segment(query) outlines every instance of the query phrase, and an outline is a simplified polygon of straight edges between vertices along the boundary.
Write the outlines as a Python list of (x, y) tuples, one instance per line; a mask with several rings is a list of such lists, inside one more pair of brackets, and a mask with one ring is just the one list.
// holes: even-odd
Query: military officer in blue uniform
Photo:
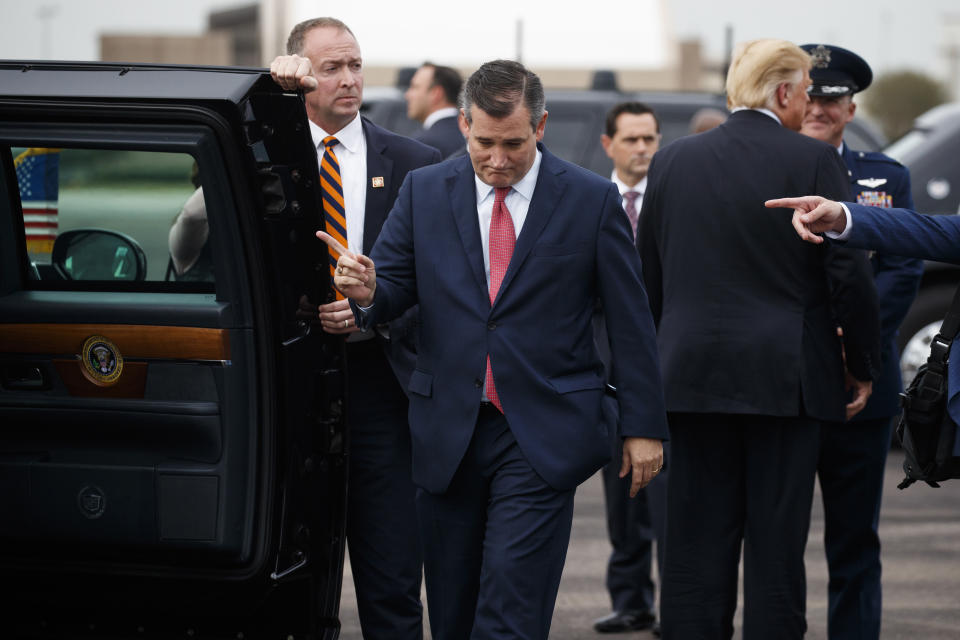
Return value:
[[(865, 408), (845, 423), (823, 423), (818, 471), (825, 513), (825, 546), (829, 575), (828, 635), (831, 640), (879, 638), (881, 614), (881, 570), (878, 525), (886, 457), (890, 442), (893, 417), (899, 413), (898, 395), (902, 389), (896, 338), (898, 329), (916, 295), (923, 270), (923, 261), (873, 252), (871, 259), (880, 303), (882, 373)], [(853, 119), (856, 109), (852, 95), (869, 87), (873, 77), (870, 67), (858, 54), (829, 44), (801, 45), (812, 57), (810, 97), (801, 132), (835, 146), (848, 169), (852, 200), (865, 205), (913, 209), (909, 171), (884, 153), (852, 150), (843, 141), (844, 126)]]

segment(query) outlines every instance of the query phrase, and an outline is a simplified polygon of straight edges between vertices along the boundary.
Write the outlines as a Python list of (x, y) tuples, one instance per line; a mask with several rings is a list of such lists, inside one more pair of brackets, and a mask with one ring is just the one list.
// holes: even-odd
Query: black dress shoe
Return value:
[(658, 638), (662, 637), (662, 631), (659, 622), (655, 622), (651, 628), (651, 632), (653, 636)]
[(596, 620), (593, 625), (595, 631), (602, 633), (617, 633), (649, 629), (653, 627), (656, 619), (654, 614), (648, 610), (624, 610), (615, 612)]

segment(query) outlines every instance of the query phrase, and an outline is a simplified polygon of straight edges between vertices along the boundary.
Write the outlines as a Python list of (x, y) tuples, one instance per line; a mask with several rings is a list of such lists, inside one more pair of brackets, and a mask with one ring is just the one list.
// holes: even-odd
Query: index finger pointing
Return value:
[(317, 231), (316, 236), (327, 244), (332, 249), (340, 255), (348, 257), (356, 261), (356, 255), (351, 252), (330, 235), (323, 231)]

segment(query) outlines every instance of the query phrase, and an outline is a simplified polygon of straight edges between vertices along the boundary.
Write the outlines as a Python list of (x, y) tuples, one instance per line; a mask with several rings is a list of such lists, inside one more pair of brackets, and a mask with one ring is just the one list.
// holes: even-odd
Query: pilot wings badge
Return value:
[(884, 184), (887, 182), (887, 178), (865, 178), (863, 179), (858, 179), (857, 183), (870, 189), (875, 189), (875, 188)]

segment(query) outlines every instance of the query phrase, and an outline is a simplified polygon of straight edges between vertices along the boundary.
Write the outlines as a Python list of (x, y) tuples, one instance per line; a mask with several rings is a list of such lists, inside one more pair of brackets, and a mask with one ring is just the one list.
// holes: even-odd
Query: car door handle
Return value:
[(12, 390), (41, 390), (49, 387), (41, 369), (37, 366), (21, 365), (22, 366), (9, 367), (5, 368), (3, 374), (2, 385), (5, 389)]

